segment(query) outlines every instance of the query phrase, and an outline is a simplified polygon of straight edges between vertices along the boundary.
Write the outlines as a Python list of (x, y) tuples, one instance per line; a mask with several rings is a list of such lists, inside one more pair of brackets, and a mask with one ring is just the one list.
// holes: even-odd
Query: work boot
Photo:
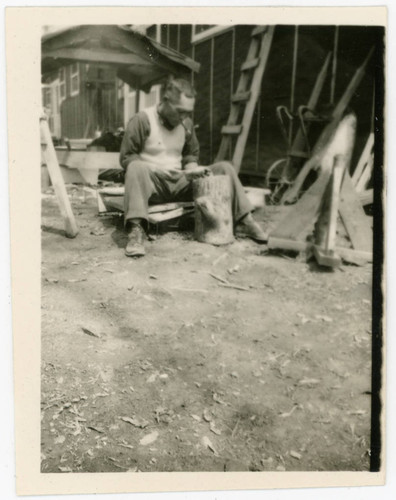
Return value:
[(128, 236), (128, 242), (125, 249), (125, 255), (131, 257), (140, 257), (145, 255), (144, 241), (145, 239), (145, 232), (140, 224), (132, 224), (131, 230)]
[(260, 226), (253, 218), (250, 213), (244, 217), (238, 224), (237, 229), (237, 233), (248, 237), (259, 243), (267, 243), (268, 239), (268, 236), (263, 230)]

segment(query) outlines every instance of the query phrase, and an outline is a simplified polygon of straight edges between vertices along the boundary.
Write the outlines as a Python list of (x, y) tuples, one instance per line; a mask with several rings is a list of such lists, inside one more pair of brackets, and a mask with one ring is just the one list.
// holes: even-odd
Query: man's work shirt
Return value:
[(121, 147), (120, 154), (120, 161), (121, 165), (125, 170), (132, 161), (137, 160), (144, 161), (155, 168), (172, 169), (180, 169), (186, 164), (192, 162), (198, 162), (199, 150), (199, 144), (197, 140), (191, 119), (187, 119), (172, 130), (168, 130), (163, 124), (156, 106), (141, 111), (131, 118), (127, 126)]

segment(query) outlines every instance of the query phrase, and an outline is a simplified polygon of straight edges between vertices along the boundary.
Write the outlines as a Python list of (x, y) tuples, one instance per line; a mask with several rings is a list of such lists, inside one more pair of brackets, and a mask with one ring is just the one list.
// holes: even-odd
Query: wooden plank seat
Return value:
[[(194, 210), (194, 201), (189, 202), (175, 202), (151, 205), (149, 208), (148, 222), (152, 224), (157, 224), (164, 221), (180, 217), (184, 215), (191, 214)], [(106, 187), (98, 189), (98, 208), (99, 214), (103, 214), (111, 212), (124, 212), (124, 186), (119, 186), (117, 187)]]

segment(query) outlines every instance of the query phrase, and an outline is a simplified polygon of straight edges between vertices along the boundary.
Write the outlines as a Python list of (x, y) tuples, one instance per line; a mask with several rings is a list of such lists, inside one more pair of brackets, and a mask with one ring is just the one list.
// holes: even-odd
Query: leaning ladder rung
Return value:
[(261, 58), (254, 58), (252, 59), (246, 60), (241, 66), (241, 71), (246, 71), (257, 67), (259, 63), (260, 59)]
[(248, 101), (250, 97), (251, 93), (251, 91), (246, 91), (244, 92), (239, 92), (233, 95), (231, 99), (232, 102), (235, 103), (243, 101)]
[(253, 29), (251, 36), (254, 37), (262, 34), (266, 32), (268, 28), (268, 26), (255, 26), (257, 27)]
[(237, 135), (241, 133), (242, 129), (242, 125), (226, 125), (222, 127), (221, 132), (222, 134)]

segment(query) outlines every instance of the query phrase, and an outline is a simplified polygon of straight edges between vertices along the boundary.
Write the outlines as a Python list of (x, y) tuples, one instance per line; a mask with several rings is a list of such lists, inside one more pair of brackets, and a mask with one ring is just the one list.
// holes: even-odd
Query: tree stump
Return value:
[(225, 175), (211, 175), (207, 177), (197, 179), (193, 181), (193, 195), (195, 203), (195, 239), (198, 241), (215, 245), (222, 245), (230, 243), (234, 240), (231, 192), (231, 180), (229, 176)]

